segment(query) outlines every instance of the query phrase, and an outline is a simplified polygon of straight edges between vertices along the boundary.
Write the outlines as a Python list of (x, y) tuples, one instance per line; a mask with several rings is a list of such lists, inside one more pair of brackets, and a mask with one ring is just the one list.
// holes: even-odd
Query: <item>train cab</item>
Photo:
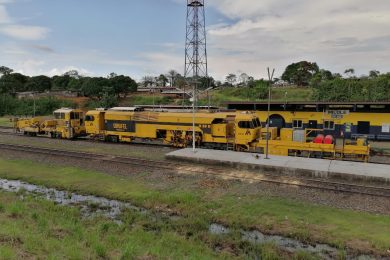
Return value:
[(82, 136), (86, 134), (84, 122), (84, 113), (81, 109), (62, 108), (57, 110), (53, 112), (54, 119), (45, 121), (43, 127), (43, 131), (52, 135), (59, 138), (70, 139)]
[(87, 134), (93, 136), (91, 137), (96, 137), (104, 134), (105, 126), (105, 115), (106, 111), (103, 109), (99, 109), (95, 110), (89, 111), (86, 114), (85, 121), (85, 125)]
[(243, 148), (243, 150), (248, 150), (252, 144), (253, 144), (260, 138), (261, 132), (261, 123), (258, 117), (253, 113), (247, 112), (237, 113), (235, 120), (235, 144)]

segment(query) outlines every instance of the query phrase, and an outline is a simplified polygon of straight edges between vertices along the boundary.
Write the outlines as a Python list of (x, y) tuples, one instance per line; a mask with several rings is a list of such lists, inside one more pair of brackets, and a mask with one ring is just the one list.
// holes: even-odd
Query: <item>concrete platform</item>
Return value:
[(280, 175), (306, 176), (328, 178), (379, 182), (385, 184), (390, 184), (390, 165), (373, 164), (358, 162), (338, 161), (322, 159), (318, 159), (294, 157), (276, 156), (271, 155), (269, 160), (265, 159), (265, 155), (240, 152), (201, 149), (197, 149), (195, 153), (190, 149), (182, 149), (166, 154), (166, 159), (194, 162), (205, 164), (233, 167), (240, 169), (259, 171), (263, 173), (272, 173)]

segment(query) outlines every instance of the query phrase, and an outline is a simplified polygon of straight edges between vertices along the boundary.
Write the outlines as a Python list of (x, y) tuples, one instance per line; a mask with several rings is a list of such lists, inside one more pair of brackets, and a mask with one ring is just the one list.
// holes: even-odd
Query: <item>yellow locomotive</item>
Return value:
[[(87, 134), (97, 138), (117, 142), (131, 142), (137, 139), (147, 139), (151, 140), (160, 139), (166, 144), (172, 145), (176, 147), (185, 147), (193, 142), (193, 114), (190, 112), (162, 112), (144, 111), (138, 108), (115, 108), (105, 111), (89, 111), (86, 115), (86, 128)], [(252, 147), (256, 147), (256, 141), (260, 136), (261, 124), (257, 116), (253, 113), (242, 112), (238, 113), (232, 112), (228, 113), (218, 112), (214, 113), (200, 111), (195, 113), (195, 128), (196, 144), (211, 148), (216, 148), (238, 150), (248, 150)]]
[(40, 135), (44, 135), (48, 136), (52, 138), (71, 139), (86, 135), (84, 120), (84, 111), (77, 109), (62, 108), (57, 110), (53, 112), (53, 117), (41, 117), (29, 118), (15, 119), (15, 128), (17, 133), (22, 133), (25, 135), (35, 136)]

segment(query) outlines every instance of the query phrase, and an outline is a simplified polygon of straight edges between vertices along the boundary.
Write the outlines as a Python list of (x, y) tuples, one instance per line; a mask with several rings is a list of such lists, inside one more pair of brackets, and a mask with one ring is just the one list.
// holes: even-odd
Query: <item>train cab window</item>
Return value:
[(317, 120), (309, 120), (309, 128), (313, 129), (317, 129), (318, 125)]
[(253, 118), (252, 123), (255, 128), (260, 127), (261, 127), (261, 123), (259, 119), (257, 118), (255, 119), (254, 120)]
[(303, 121), (301, 120), (293, 120), (293, 128), (302, 129), (303, 127)]
[(254, 128), (253, 123), (250, 121), (240, 121), (238, 124), (239, 128), (245, 129), (249, 129)]
[(94, 121), (94, 116), (90, 115), (87, 115), (85, 119), (85, 121), (89, 122), (90, 121)]
[(213, 124), (222, 124), (226, 123), (225, 119), (221, 118), (217, 118), (213, 120), (212, 123)]
[(335, 125), (334, 121), (329, 120), (325, 120), (324, 123), (324, 130), (335, 130)]
[(370, 122), (368, 121), (358, 121), (357, 130), (358, 134), (370, 134)]
[(80, 119), (80, 113), (72, 112), (70, 114), (70, 118), (71, 120), (76, 119)]
[(63, 113), (54, 113), (55, 120), (56, 119), (65, 119), (65, 114)]

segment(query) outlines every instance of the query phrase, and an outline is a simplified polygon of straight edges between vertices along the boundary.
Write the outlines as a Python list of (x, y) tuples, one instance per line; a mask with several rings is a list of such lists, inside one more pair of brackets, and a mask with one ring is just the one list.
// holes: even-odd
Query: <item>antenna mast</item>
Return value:
[[(192, 78), (193, 89), (192, 93), (193, 105), (192, 103), (193, 117), (193, 135), (192, 139), (193, 143), (193, 151), (195, 152), (196, 139), (195, 126), (195, 112), (197, 101), (197, 89), (200, 77), (208, 77), (207, 59), (206, 40), (205, 17), (205, 9), (204, 0), (187, 0), (186, 34), (185, 53), (185, 67), (184, 78)], [(183, 90), (183, 96), (185, 94)]]
[(185, 57), (185, 68), (184, 77), (193, 77), (196, 82), (199, 78), (208, 76), (207, 56), (206, 41), (205, 16), (205, 9), (204, 0), (187, 0), (187, 9), (186, 32)]

